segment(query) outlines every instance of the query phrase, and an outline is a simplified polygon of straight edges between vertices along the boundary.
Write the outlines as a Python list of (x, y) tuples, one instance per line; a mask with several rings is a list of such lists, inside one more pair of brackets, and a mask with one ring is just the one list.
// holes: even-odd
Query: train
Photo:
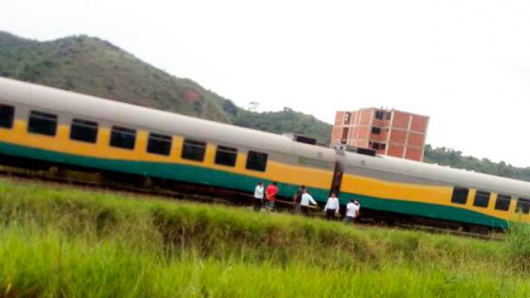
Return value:
[(385, 221), (421, 222), (483, 233), (496, 229), (506, 229), (512, 221), (528, 222), (530, 210), (530, 183), (506, 178), (380, 155), (371, 150), (340, 145), (334, 148), (319, 146), (302, 138), (270, 133), (196, 118), (0, 77), (0, 161), (17, 162), (29, 165), (43, 162), (61, 167), (110, 172), (119, 175), (145, 177), (178, 183), (184, 183), (217, 189), (252, 193), (257, 182), (261, 181), (266, 184), (277, 181), (280, 198), (291, 199), (301, 185), (305, 185), (319, 204), (324, 204), (332, 191), (338, 193), (342, 209), (350, 199), (358, 200), (362, 207), (362, 217)]

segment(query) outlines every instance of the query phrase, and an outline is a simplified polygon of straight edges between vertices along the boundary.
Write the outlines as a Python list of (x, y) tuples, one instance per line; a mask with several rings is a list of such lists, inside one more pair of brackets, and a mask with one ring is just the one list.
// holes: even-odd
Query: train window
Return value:
[(204, 159), (206, 148), (206, 143), (204, 142), (189, 140), (185, 140), (183, 146), (182, 154), (182, 158), (185, 159), (197, 161), (203, 161)]
[(136, 134), (136, 130), (117, 126), (112, 127), (111, 135), (110, 146), (120, 148), (133, 150), (135, 146)]
[(14, 117), (14, 108), (13, 106), (5, 105), (1, 105), (0, 103), (0, 127), (5, 128), (11, 128), (13, 127)]
[(155, 154), (169, 156), (170, 154), (172, 143), (172, 137), (170, 136), (153, 133), (150, 133), (147, 148), (147, 152)]
[(473, 205), (477, 207), (482, 207), (487, 208), (490, 198), (490, 193), (488, 192), (481, 191), (477, 191), (475, 195), (475, 197)]
[(267, 163), (268, 155), (265, 153), (258, 152), (254, 151), (249, 151), (247, 157), (246, 168), (250, 170), (265, 172)]
[(216, 152), (215, 163), (221, 165), (231, 166), (235, 166), (237, 157), (237, 149), (223, 146), (218, 146)]
[(77, 119), (73, 119), (71, 127), (70, 135), (70, 139), (90, 143), (96, 143), (97, 139), (98, 128), (98, 124), (96, 122), (84, 120)]
[(499, 194), (496, 201), (495, 208), (497, 210), (509, 211), (509, 205), (510, 207), (511, 197), (507, 195), (505, 195)]
[(530, 213), (530, 199), (523, 198), (519, 198), (517, 202), (516, 211), (519, 213), (527, 214)]
[(467, 188), (465, 188), (455, 187), (453, 193), (451, 202), (453, 203), (462, 204), (466, 204), (469, 191)]
[(46, 135), (51, 136), (55, 136), (57, 129), (57, 115), (42, 112), (32, 111), (31, 110), (28, 127), (28, 131), (31, 133)]

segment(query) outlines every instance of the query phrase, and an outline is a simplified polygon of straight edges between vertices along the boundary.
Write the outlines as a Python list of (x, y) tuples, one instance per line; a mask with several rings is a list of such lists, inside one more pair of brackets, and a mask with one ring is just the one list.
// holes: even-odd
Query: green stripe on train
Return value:
[(461, 208), (434, 204), (401, 200), (384, 199), (354, 194), (342, 194), (341, 202), (345, 203), (350, 199), (355, 199), (359, 200), (362, 208), (366, 208), (390, 212), (402, 213), (415, 216), (420, 216), (441, 219), (466, 223), (478, 224), (493, 227), (505, 229), (509, 225), (506, 220), (498, 218), (481, 213)]
[[(0, 142), (0, 153), (16, 156), (41, 160), (58, 163), (70, 164), (90, 168), (121, 172), (139, 175), (149, 177), (153, 177), (183, 181), (193, 183), (198, 183), (237, 190), (251, 192), (253, 193), (254, 188), (258, 181), (262, 181), (266, 184), (273, 182), (265, 179), (207, 168), (199, 166), (194, 166), (170, 163), (154, 162), (130, 161), (89, 157), (57, 152)], [(279, 183), (279, 196), (291, 198), (298, 189), (298, 186), (283, 183)], [(329, 189), (309, 188), (317, 201), (324, 202), (327, 200)]]
[[(63, 163), (97, 169), (102, 169), (152, 177), (177, 180), (193, 183), (198, 183), (237, 190), (252, 192), (257, 181), (271, 182), (259, 178), (195, 166), (150, 162), (125, 161), (81, 156), (4, 143), (0, 141), (0, 154), (36, 159), (45, 160), (50, 162)], [(479, 224), (493, 227), (506, 228), (508, 224), (505, 220), (461, 208), (400, 200), (392, 200), (346, 193), (342, 193), (340, 201), (345, 204), (351, 199), (360, 200), (362, 208), (402, 213), (417, 216), (421, 216), (460, 222)], [(291, 198), (299, 186), (282, 183), (279, 183), (279, 194), (284, 197)], [(329, 189), (309, 188), (316, 201), (322, 203), (326, 202)]]

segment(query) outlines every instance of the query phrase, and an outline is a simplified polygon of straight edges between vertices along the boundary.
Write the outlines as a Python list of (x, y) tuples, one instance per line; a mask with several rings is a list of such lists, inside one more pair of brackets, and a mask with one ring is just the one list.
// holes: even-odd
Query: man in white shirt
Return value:
[(258, 183), (255, 188), (254, 197), (254, 211), (259, 212), (261, 209), (263, 205), (264, 193), (264, 187), (262, 182), (258, 182)]
[(311, 204), (316, 205), (317, 205), (316, 201), (313, 198), (307, 191), (307, 189), (304, 189), (301, 198), (300, 207), (301, 205), (301, 210), (304, 215), (309, 215), (309, 211), (310, 207)]
[(358, 215), (360, 210), (360, 207), (358, 201), (350, 200), (346, 207), (346, 215), (344, 219), (344, 222), (347, 223), (354, 222)]
[(332, 193), (330, 197), (327, 202), (326, 207), (325, 205), (324, 211), (326, 214), (326, 219), (329, 220), (333, 219), (335, 215), (339, 213), (340, 206), (338, 198), (337, 198), (335, 193)]

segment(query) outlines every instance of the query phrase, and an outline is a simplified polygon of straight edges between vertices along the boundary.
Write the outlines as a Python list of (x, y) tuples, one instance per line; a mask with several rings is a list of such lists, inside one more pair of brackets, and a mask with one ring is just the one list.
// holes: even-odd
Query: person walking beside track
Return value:
[(301, 213), (307, 216), (309, 215), (310, 206), (311, 204), (316, 205), (317, 205), (316, 201), (313, 198), (308, 192), (307, 189), (304, 189), (301, 198), (300, 206), (301, 206)]
[(264, 195), (264, 187), (262, 182), (261, 181), (256, 185), (254, 195), (254, 211), (259, 212), (261, 209), (263, 205)]
[(351, 200), (350, 200), (346, 207), (346, 216), (345, 216), (343, 221), (346, 223), (354, 223), (356, 219), (359, 214), (360, 206), (359, 206), (357, 201)]
[(326, 214), (326, 219), (329, 220), (333, 219), (335, 216), (335, 214), (338, 214), (340, 206), (338, 198), (337, 198), (335, 193), (333, 192), (329, 198), (324, 209), (324, 211)]
[(266, 202), (266, 206), (268, 211), (274, 211), (276, 195), (277, 195), (278, 191), (277, 183), (275, 182), (273, 182), (267, 186), (266, 193), (266, 197), (267, 201)]

